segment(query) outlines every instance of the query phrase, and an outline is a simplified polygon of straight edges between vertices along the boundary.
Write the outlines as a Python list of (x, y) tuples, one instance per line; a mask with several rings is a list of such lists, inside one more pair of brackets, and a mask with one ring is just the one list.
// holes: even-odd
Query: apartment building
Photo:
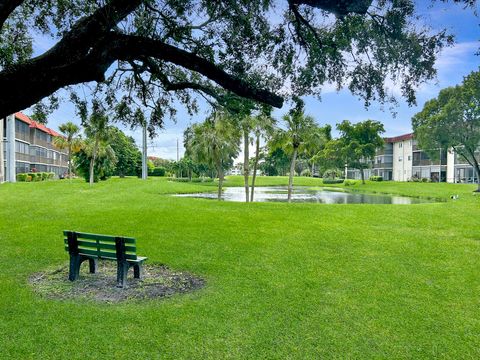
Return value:
[(66, 152), (55, 147), (53, 143), (54, 137), (60, 136), (57, 132), (33, 120), (21, 112), (18, 112), (0, 121), (0, 133), (2, 141), (0, 141), (1, 162), (0, 163), (3, 168), (4, 180), (12, 182), (16, 181), (16, 174), (30, 172), (52, 172), (59, 176), (67, 171), (68, 167), (68, 156)]
[[(435, 159), (431, 159), (429, 155), (419, 147), (413, 133), (409, 133), (395, 137), (385, 138), (385, 144), (383, 148), (377, 150), (371, 169), (365, 170), (365, 177), (367, 178), (371, 175), (382, 176), (385, 180), (404, 181), (408, 181), (414, 178), (425, 178), (435, 182), (466, 183), (471, 183), (476, 182), (476, 175), (473, 168), (463, 159), (452, 151), (446, 151), (438, 150), (438, 155)], [(348, 178), (360, 179), (360, 174), (358, 170), (348, 170)], [(480, 149), (477, 155), (480, 161)]]

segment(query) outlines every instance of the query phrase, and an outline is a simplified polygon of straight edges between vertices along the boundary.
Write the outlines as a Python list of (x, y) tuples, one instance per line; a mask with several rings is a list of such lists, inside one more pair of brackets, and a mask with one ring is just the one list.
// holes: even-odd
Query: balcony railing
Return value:
[(393, 163), (391, 162), (386, 162), (382, 163), (375, 163), (373, 167), (375, 169), (389, 168), (393, 168)]

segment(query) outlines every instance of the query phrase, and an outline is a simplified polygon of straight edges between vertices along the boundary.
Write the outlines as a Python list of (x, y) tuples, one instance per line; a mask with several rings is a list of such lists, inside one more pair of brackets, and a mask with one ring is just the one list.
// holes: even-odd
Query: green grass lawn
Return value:
[[(210, 200), (172, 197), (166, 194), (178, 192), (214, 191), (216, 185), (175, 183), (156, 178), (145, 181), (128, 178), (108, 180), (91, 187), (81, 181), (4, 184), (0, 186), (0, 357), (6, 359), (84, 359), (88, 358), (183, 359), (242, 359), (397, 358), (480, 358), (480, 196), (471, 195), (476, 186), (467, 185), (384, 182), (353, 186), (350, 190), (448, 198), (453, 194), (460, 194), (460, 200), (412, 205), (339, 205), (221, 202)], [(35, 295), (27, 281), (32, 273), (67, 263), (69, 255), (63, 250), (63, 229), (136, 237), (140, 255), (149, 256), (149, 263), (163, 263), (174, 269), (190, 271), (207, 279), (206, 287), (194, 293), (158, 300), (115, 304), (46, 300)], [(258, 185), (285, 185), (288, 179), (259, 177)], [(320, 179), (295, 178), (296, 185), (321, 186)], [(231, 177), (225, 185), (241, 186), (242, 177)]]

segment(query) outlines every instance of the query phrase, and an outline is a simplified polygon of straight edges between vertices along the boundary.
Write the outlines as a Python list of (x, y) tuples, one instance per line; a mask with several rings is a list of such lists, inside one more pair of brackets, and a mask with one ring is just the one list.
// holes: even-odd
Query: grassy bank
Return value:
[[(0, 358), (10, 359), (121, 358), (203, 359), (234, 358), (479, 358), (480, 350), (480, 196), (471, 195), (476, 186), (466, 185), (383, 182), (354, 185), (351, 190), (446, 198), (458, 193), (460, 200), (416, 205), (337, 205), (262, 203), (250, 204), (172, 197), (167, 194), (179, 192), (214, 191), (216, 184), (175, 183), (156, 178), (145, 181), (128, 178), (110, 180), (90, 187), (83, 181), (6, 184), (0, 185), (0, 260), (2, 264), (0, 275)], [(115, 304), (45, 300), (35, 295), (27, 282), (31, 274), (49, 267), (66, 264), (68, 256), (63, 249), (61, 232), (65, 229), (136, 237), (140, 255), (148, 256), (151, 263), (163, 263), (175, 269), (190, 271), (206, 279), (206, 287), (192, 294), (175, 296), (166, 300)], [(285, 185), (289, 179), (259, 177), (258, 185)], [(320, 186), (320, 179), (294, 178), (297, 185)], [(241, 186), (242, 177), (229, 177), (226, 186)]]

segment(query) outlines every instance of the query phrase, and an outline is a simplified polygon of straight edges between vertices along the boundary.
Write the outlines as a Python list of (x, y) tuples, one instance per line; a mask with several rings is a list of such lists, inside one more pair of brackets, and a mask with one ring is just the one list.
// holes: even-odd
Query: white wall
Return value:
[(406, 181), (411, 178), (412, 174), (413, 148), (413, 139), (408, 139), (406, 140), (400, 141), (393, 144), (393, 181)]

